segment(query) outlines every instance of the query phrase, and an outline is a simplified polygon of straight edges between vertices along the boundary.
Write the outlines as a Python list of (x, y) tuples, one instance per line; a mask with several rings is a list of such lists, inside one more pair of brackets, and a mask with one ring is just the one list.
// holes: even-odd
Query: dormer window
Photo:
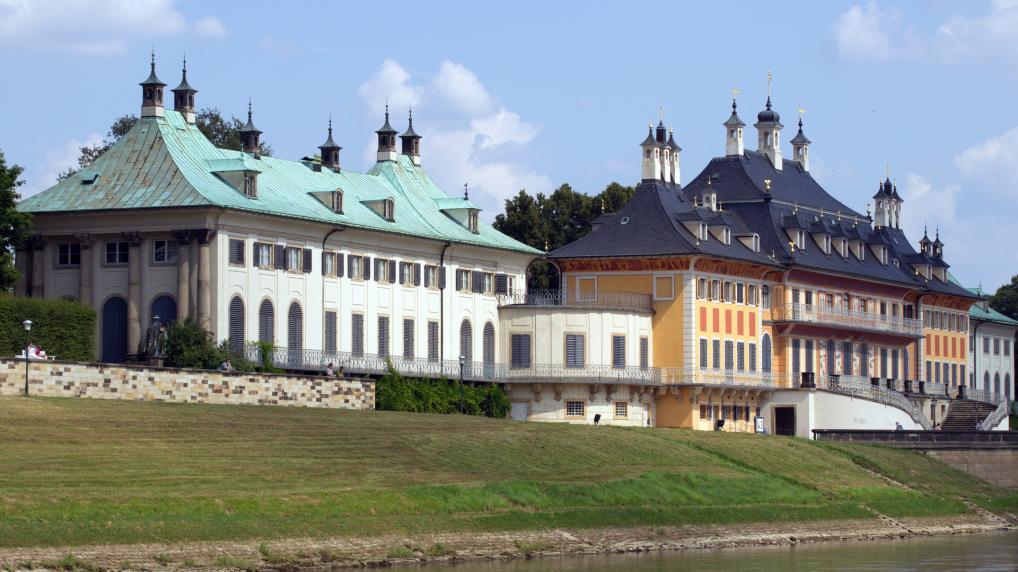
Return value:
[(724, 242), (727, 246), (731, 244), (731, 229), (726, 227), (724, 230), (723, 237)]
[(339, 214), (343, 214), (343, 199), (344, 201), (343, 192), (341, 189), (336, 189), (332, 194), (332, 209), (335, 213)]
[(395, 203), (393, 199), (390, 198), (385, 200), (383, 207), (383, 218), (391, 222), (395, 219), (394, 213), (395, 209)]
[(479, 212), (475, 210), (471, 210), (468, 215), (468, 229), (475, 234), (479, 232)]
[(699, 223), (699, 229), (698, 238), (702, 241), (706, 242), (708, 239), (708, 227), (706, 223)]
[(822, 246), (825, 254), (830, 255), (831, 253), (831, 237), (827, 235), (823, 235), (823, 242)]
[(801, 230), (795, 230), (795, 242), (796, 248), (801, 250), (805, 250), (806, 242), (805, 235), (805, 231)]
[(257, 179), (255, 174), (251, 173), (245, 173), (243, 177), (243, 191), (244, 195), (253, 198), (257, 198)]

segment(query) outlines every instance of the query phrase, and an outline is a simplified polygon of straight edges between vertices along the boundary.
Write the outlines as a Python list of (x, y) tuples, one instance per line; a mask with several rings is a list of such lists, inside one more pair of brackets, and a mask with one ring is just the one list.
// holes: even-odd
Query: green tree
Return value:
[[(574, 241), (590, 232), (594, 220), (606, 213), (618, 212), (633, 196), (634, 188), (612, 182), (599, 195), (591, 196), (576, 192), (569, 184), (563, 184), (550, 195), (539, 193), (534, 197), (521, 190), (514, 198), (506, 200), (504, 213), (497, 216), (494, 225), (496, 229), (530, 246), (544, 250), (553, 250)], [(543, 261), (537, 261), (529, 268), (528, 285), (532, 289), (559, 288), (558, 277), (553, 265)]]
[(17, 201), (21, 198), (17, 190), (25, 182), (19, 179), (24, 169), (18, 165), (7, 166), (4, 154), (0, 150), (0, 291), (7, 292), (11, 290), (20, 277), (14, 265), (14, 251), (28, 239), (31, 229), (31, 215), (17, 211)]
[[(225, 149), (241, 149), (239, 131), (245, 123), (233, 115), (230, 119), (225, 119), (217, 108), (203, 108), (196, 115), (196, 126), (215, 146)], [(135, 126), (139, 119), (133, 115), (125, 115), (115, 120), (103, 141), (95, 144), (80, 147), (80, 153), (77, 168), (69, 168), (58, 176), (58, 180), (65, 179), (81, 169), (89, 166)], [(262, 155), (272, 155), (272, 149), (266, 142), (261, 141), (258, 152)]]
[(1014, 319), (1018, 319), (1018, 274), (1011, 278), (1010, 282), (999, 287), (990, 299), (990, 306), (1005, 315)]

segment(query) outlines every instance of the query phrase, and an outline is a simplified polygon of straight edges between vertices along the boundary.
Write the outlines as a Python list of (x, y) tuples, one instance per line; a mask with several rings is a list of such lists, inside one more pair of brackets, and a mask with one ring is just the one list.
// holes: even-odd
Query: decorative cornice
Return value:
[(87, 233), (81, 233), (73, 235), (79, 241), (81, 248), (90, 248), (94, 245), (97, 240), (97, 236), (95, 234)]
[(128, 242), (130, 247), (135, 247), (140, 246), (141, 242), (143, 242), (145, 237), (145, 233), (134, 231), (130, 231), (126, 232), (123, 232), (122, 235)]
[(200, 244), (208, 244), (214, 236), (216, 232), (214, 229), (195, 229), (191, 231), (191, 236)]

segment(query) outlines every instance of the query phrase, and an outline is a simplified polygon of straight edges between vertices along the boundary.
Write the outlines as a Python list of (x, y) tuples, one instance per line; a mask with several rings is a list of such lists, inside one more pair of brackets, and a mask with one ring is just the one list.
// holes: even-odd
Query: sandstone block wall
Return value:
[(994, 449), (940, 450), (927, 450), (928, 454), (958, 469), (973, 475), (995, 485), (1012, 489), (1018, 489), (1018, 449), (1012, 448)]
[[(53, 361), (31, 361), (29, 375), (29, 391), (31, 395), (42, 396), (224, 404), (249, 404), (372, 410), (375, 402), (375, 383), (369, 380), (308, 376), (247, 373), (228, 373), (128, 365), (93, 364)], [(24, 391), (25, 361), (0, 357), (0, 395), (19, 395)]]

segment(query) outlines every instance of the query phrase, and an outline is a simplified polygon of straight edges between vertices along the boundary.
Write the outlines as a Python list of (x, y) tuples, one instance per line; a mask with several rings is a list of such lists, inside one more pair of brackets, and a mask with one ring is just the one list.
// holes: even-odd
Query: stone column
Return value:
[(129, 356), (137, 356), (140, 350), (142, 328), (140, 320), (141, 286), (142, 254), (141, 244), (144, 240), (144, 235), (139, 232), (126, 232), (122, 234), (129, 244), (128, 259), (128, 285), (127, 308), (127, 352)]
[(30, 246), (32, 253), (31, 278), (31, 289), (30, 296), (38, 298), (44, 298), (44, 253), (45, 241), (42, 236), (35, 235), (30, 238)]
[(95, 235), (89, 234), (77, 234), (76, 237), (80, 244), (79, 288), (79, 302), (90, 307), (93, 305), (93, 266), (94, 262), (92, 252), (92, 248), (96, 240)]
[(197, 316), (199, 325), (210, 332), (211, 329), (211, 293), (210, 289), (211, 261), (210, 243), (215, 231), (208, 229), (202, 229), (194, 232), (198, 245), (197, 277), (198, 281), (197, 292)]
[(28, 291), (29, 269), (29, 255), (28, 245), (26, 244), (17, 249), (15, 255), (15, 267), (20, 276), (15, 285), (15, 296), (23, 297), (27, 295)]
[(191, 231), (187, 230), (177, 230), (172, 233), (178, 243), (177, 253), (178, 263), (177, 290), (177, 306), (178, 318), (182, 320), (191, 317), (190, 304), (190, 284), (191, 268), (190, 255), (192, 235)]

